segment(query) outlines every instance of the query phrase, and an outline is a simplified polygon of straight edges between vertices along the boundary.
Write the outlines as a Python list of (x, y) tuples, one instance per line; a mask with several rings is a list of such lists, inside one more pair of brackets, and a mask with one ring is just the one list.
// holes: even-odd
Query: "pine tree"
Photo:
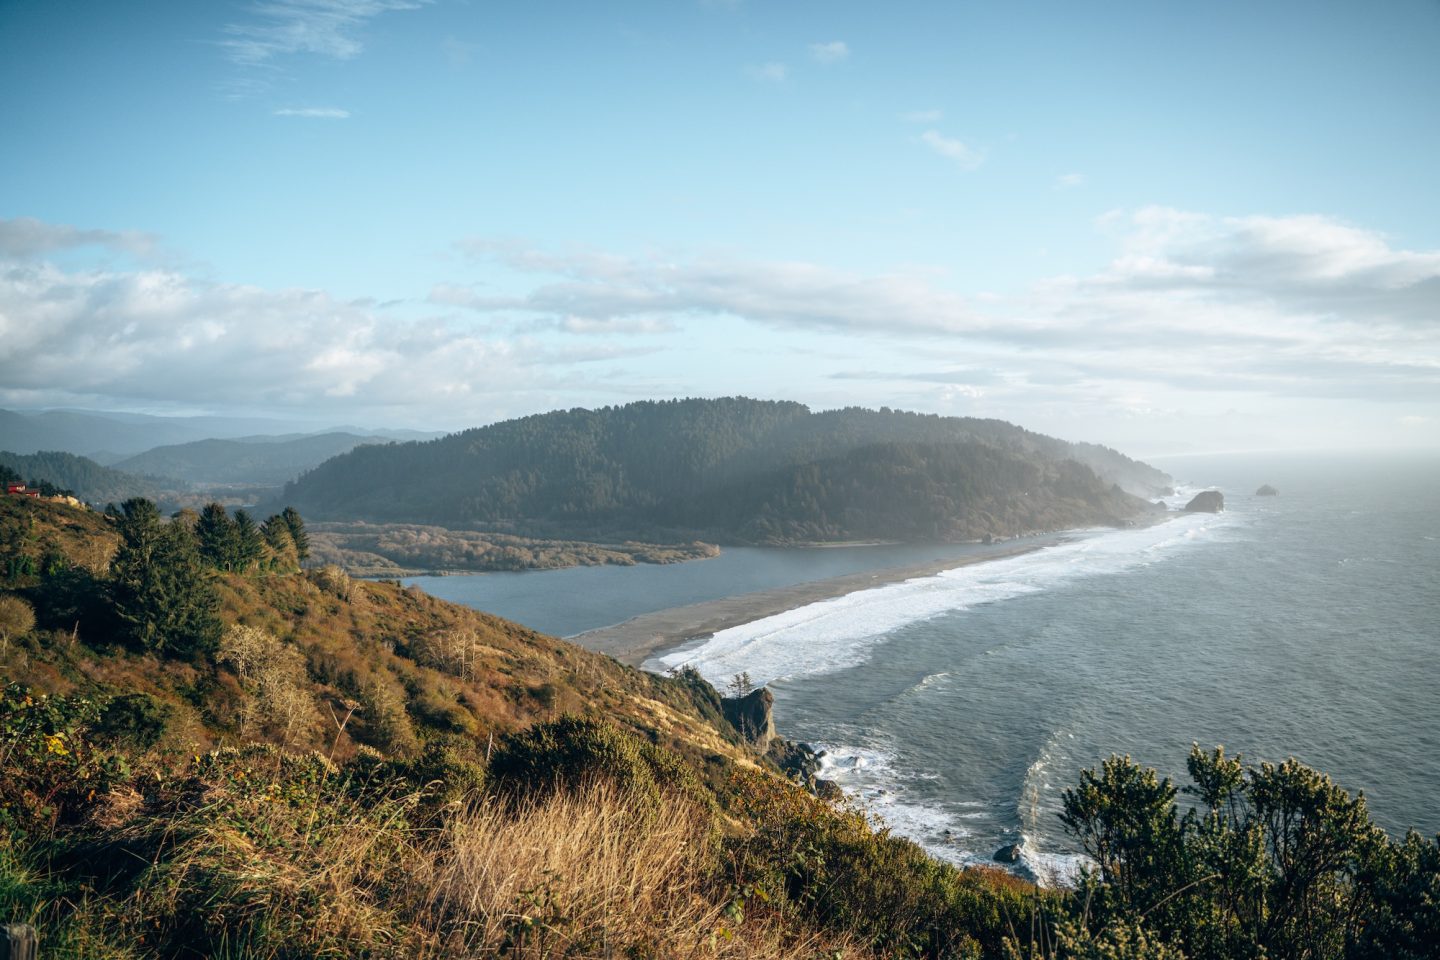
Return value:
[(233, 570), (238, 554), (237, 530), (227, 511), (221, 504), (213, 502), (204, 507), (195, 526), (195, 533), (199, 543), (199, 554), (205, 563), (218, 570)]
[(123, 503), (117, 527), (122, 539), (112, 563), (110, 593), (115, 612), (128, 629), (131, 639), (140, 647), (178, 656), (192, 656), (214, 649), (223, 628), (216, 614), (218, 599), (202, 567), (194, 535), (181, 523), (163, 523), (153, 502), (136, 497)]
[(308, 536), (305, 530), (304, 523), (299, 513), (292, 507), (287, 506), (282, 512), (281, 516), (289, 528), (296, 551), (298, 559), (302, 561), (310, 556)]
[(246, 510), (236, 510), (234, 520), (234, 557), (232, 569), (238, 572), (249, 571), (261, 558), (264, 551), (264, 540), (259, 528)]
[(261, 533), (269, 550), (268, 565), (270, 569), (284, 571), (299, 570), (299, 558), (289, 526), (281, 515), (277, 514), (268, 518), (261, 526)]

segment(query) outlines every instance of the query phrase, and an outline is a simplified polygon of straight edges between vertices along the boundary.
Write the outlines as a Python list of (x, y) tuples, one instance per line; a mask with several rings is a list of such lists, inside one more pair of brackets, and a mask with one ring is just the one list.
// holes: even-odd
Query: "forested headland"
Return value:
[(635, 403), (620, 407), (560, 411), (500, 423), (425, 442), (361, 447), (325, 462), (287, 486), (282, 499), (318, 519), (431, 524), (551, 537), (740, 543), (783, 543), (864, 540), (941, 541), (1120, 523), (1152, 507), (1148, 500), (1171, 483), (1163, 473), (1102, 446), (1064, 442), (1000, 421), (853, 408), (814, 413), (801, 404), (728, 398)]

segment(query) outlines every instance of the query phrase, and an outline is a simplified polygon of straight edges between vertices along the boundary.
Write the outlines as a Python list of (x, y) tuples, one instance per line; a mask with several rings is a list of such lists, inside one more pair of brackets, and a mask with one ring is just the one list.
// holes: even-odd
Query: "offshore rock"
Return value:
[(996, 862), (1013, 864), (1020, 862), (1023, 842), (1003, 846), (994, 853), (993, 858)]
[(724, 716), (754, 750), (760, 753), (766, 753), (776, 735), (772, 712), (774, 695), (766, 688), (760, 687), (741, 697), (722, 697), (721, 703)]
[(1218, 513), (1224, 511), (1224, 498), (1220, 492), (1211, 490), (1199, 493), (1183, 508), (1185, 512), (1203, 512)]
[(1279, 496), (1279, 490), (1268, 484), (1266, 484), (1258, 488), (1255, 495), (1258, 496)]
[(777, 737), (771, 742), (767, 755), (783, 772), (808, 786), (813, 783), (822, 766), (820, 756), (810, 745), (781, 739)]

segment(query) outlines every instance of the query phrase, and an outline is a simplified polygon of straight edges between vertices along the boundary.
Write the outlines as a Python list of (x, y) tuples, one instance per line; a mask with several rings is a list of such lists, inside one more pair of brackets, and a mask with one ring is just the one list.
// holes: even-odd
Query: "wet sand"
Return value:
[(567, 639), (593, 651), (609, 654), (622, 662), (637, 667), (662, 652), (708, 637), (719, 631), (813, 603), (862, 590), (926, 576), (973, 564), (1024, 554), (1063, 542), (1067, 537), (1058, 535), (1041, 540), (1030, 540), (1022, 545), (1002, 543), (969, 557), (943, 559), (892, 569), (866, 572), (697, 603), (640, 615), (622, 623), (572, 636)]

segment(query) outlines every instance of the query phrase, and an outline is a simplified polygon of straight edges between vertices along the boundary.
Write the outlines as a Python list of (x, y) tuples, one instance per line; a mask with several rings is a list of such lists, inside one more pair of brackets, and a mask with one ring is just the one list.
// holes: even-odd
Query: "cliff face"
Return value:
[(768, 688), (760, 687), (740, 697), (724, 698), (722, 704), (725, 718), (757, 753), (765, 754), (776, 734), (772, 713), (774, 698)]

